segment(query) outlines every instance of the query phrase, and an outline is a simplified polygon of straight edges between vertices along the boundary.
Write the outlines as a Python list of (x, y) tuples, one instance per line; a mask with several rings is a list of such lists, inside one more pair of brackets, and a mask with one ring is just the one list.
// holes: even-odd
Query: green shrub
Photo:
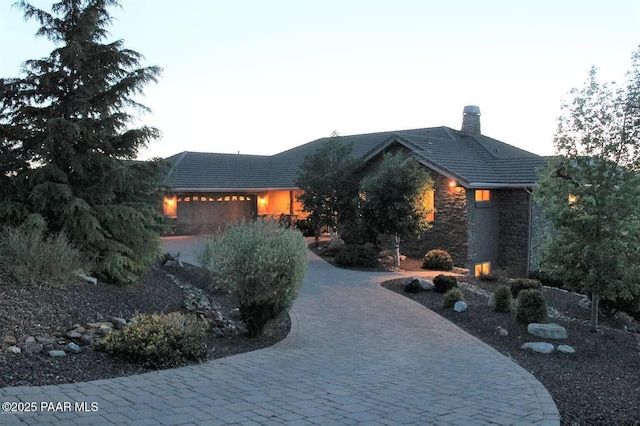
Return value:
[(100, 342), (99, 349), (131, 362), (154, 368), (165, 368), (183, 365), (189, 362), (200, 362), (209, 358), (206, 343), (206, 332), (209, 324), (193, 315), (187, 315), (177, 312), (168, 314), (138, 315), (133, 319), (133, 325), (119, 332), (114, 332), (108, 335)]
[(231, 225), (221, 234), (209, 240), (199, 258), (203, 266), (212, 271), (213, 280), (212, 285), (217, 288), (227, 287), (238, 300), (241, 316), (247, 327), (249, 336), (255, 337), (261, 334), (266, 323), (288, 309), (296, 298), (306, 272), (307, 259), (305, 239), (299, 231), (281, 227), (273, 221), (258, 220), (253, 222), (239, 222)]
[(505, 313), (511, 312), (512, 302), (513, 298), (510, 289), (506, 286), (500, 286), (494, 294), (494, 300), (495, 304), (494, 309), (496, 312), (500, 312)]
[(457, 279), (453, 276), (449, 276), (442, 274), (440, 274), (433, 279), (434, 288), (433, 291), (437, 293), (444, 293), (453, 288), (458, 286)]
[(520, 279), (515, 279), (511, 281), (510, 287), (513, 299), (516, 299), (521, 291), (527, 289), (532, 289), (541, 290), (542, 288), (540, 281), (533, 279), (518, 278)]
[(526, 324), (535, 323), (545, 323), (548, 319), (548, 314), (546, 301), (542, 292), (536, 289), (525, 289), (520, 292), (516, 304), (516, 321)]
[(464, 301), (464, 296), (460, 288), (454, 287), (449, 290), (444, 294), (443, 299), (443, 308), (450, 308), (454, 307), (455, 303), (459, 301)]
[(377, 256), (377, 252), (374, 250), (363, 246), (355, 245), (347, 245), (342, 247), (336, 254), (334, 259), (337, 264), (344, 267), (369, 268), (377, 267), (378, 263), (376, 256)]
[(36, 220), (30, 224), (26, 223), (18, 228), (11, 228), (7, 227), (0, 230), (0, 267), (6, 271), (21, 284), (38, 284), (63, 285), (70, 280), (74, 279), (74, 272), (84, 267), (81, 252), (69, 242), (64, 234), (45, 235), (43, 222)]
[(436, 270), (453, 270), (453, 261), (451, 255), (445, 250), (436, 249), (434, 250), (430, 250), (424, 257), (422, 267), (423, 269)]

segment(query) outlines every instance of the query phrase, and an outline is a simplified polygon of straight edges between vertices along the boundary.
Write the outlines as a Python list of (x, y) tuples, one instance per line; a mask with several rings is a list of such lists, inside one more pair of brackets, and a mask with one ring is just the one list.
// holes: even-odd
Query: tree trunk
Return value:
[(397, 268), (400, 264), (400, 238), (398, 234), (395, 234), (394, 239), (394, 249), (395, 265)]
[(599, 296), (598, 294), (592, 293), (591, 308), (591, 316), (590, 331), (593, 332), (597, 332), (598, 330)]

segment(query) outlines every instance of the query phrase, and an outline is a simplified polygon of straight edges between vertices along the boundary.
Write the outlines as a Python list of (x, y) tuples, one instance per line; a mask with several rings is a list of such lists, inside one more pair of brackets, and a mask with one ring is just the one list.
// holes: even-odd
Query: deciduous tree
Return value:
[(640, 298), (640, 161), (640, 49), (633, 56), (633, 66), (626, 86), (598, 82), (596, 69), (592, 69), (584, 88), (571, 90), (572, 101), (564, 105), (555, 140), (555, 147), (559, 155), (542, 174), (535, 195), (551, 224), (546, 241), (541, 250), (540, 267), (542, 272), (564, 281), (568, 288), (592, 295), (591, 328), (595, 331), (598, 326), (598, 308), (600, 299), (613, 301)]
[(156, 81), (161, 71), (157, 66), (141, 67), (142, 55), (124, 47), (121, 40), (107, 42), (107, 28), (112, 21), (107, 9), (119, 5), (118, 0), (61, 0), (53, 5), (51, 13), (38, 9), (23, 0), (17, 3), (27, 19), (36, 19), (41, 25), (37, 35), (46, 37), (57, 46), (46, 58), (25, 61), (22, 78), (0, 79), (0, 220), (20, 223), (28, 213), (38, 213), (45, 219), (49, 233), (63, 232), (89, 256), (97, 273), (119, 283), (131, 282), (151, 264), (158, 250), (159, 210), (159, 190), (165, 177), (161, 162), (134, 162), (139, 149), (159, 135), (158, 129), (145, 126), (134, 128), (132, 112), (148, 110), (134, 99), (148, 83)]

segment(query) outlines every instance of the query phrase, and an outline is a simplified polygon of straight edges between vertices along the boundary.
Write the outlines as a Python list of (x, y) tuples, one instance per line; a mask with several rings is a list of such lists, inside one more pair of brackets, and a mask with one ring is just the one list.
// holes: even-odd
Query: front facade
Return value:
[[(507, 269), (513, 275), (528, 275), (531, 256), (532, 201), (531, 190), (537, 180), (537, 169), (547, 162), (543, 158), (480, 134), (479, 108), (465, 107), (462, 130), (458, 131), (443, 127), (347, 136), (342, 137), (343, 142), (351, 146), (353, 156), (369, 164), (380, 161), (385, 152), (402, 150), (424, 165), (434, 180), (433, 205), (435, 212), (431, 218), (432, 228), (419, 238), (403, 242), (402, 249), (405, 254), (420, 256), (430, 249), (444, 249), (450, 252), (456, 265), (469, 268), (473, 275), (486, 274), (498, 269)], [(260, 217), (305, 217), (297, 198), (302, 192), (295, 186), (299, 165), (306, 156), (315, 152), (328, 139), (320, 139), (273, 156), (261, 156), (184, 152), (168, 158), (173, 166), (168, 179), (174, 191), (165, 197), (164, 213), (174, 220), (174, 232), (178, 234), (216, 233), (226, 223)]]

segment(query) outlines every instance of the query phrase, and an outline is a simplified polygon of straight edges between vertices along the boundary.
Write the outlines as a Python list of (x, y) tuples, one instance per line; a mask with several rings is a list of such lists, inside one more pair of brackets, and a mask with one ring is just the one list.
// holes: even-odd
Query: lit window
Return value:
[(224, 201), (230, 201), (231, 197), (230, 199), (230, 196), (225, 196), (224, 199)]
[(190, 202), (191, 201), (191, 197), (187, 196), (188, 197), (184, 197), (184, 201), (186, 202)]
[(569, 205), (574, 205), (577, 201), (577, 196), (570, 194), (568, 197), (568, 201)]
[(232, 196), (232, 201), (238, 201), (238, 196), (234, 196), (236, 195)]
[(477, 263), (475, 264), (474, 277), (478, 277), (482, 275), (489, 275), (491, 272), (491, 262), (484, 262), (482, 263)]
[(475, 201), (478, 202), (485, 202), (490, 201), (491, 196), (490, 191), (491, 190), (475, 190)]
[(177, 217), (177, 201), (175, 196), (166, 196), (168, 197), (164, 197), (163, 210), (164, 215), (168, 217), (175, 218)]
[(434, 199), (435, 191), (431, 190), (426, 192), (425, 201), (425, 207), (430, 211), (427, 215), (427, 221), (432, 222), (435, 220), (435, 216)]

